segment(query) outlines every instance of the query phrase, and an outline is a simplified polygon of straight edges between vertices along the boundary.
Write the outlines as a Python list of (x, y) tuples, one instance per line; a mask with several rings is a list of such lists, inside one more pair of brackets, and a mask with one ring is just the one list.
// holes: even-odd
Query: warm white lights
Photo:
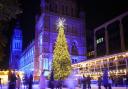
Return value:
[(64, 28), (65, 23), (65, 19), (63, 18), (59, 18), (57, 22), (57, 29), (60, 29), (58, 28), (63, 27)]

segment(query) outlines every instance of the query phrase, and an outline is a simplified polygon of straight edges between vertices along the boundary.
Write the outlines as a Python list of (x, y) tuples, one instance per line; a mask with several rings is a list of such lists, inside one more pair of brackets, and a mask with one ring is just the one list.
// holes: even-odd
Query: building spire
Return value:
[(22, 30), (21, 30), (19, 21), (16, 21), (16, 25), (13, 30), (12, 38), (11, 42), (12, 40), (10, 50), (10, 58), (9, 65), (11, 69), (18, 69), (19, 65), (18, 64), (19, 60), (18, 60), (22, 52)]

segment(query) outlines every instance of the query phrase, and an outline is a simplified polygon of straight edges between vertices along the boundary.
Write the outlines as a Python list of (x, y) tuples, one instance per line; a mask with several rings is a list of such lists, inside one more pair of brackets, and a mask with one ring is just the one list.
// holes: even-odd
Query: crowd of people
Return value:
[[(117, 77), (113, 76), (114, 77), (104, 76), (106, 77), (102, 76), (98, 77), (97, 83), (97, 87), (99, 87), (96, 89), (102, 89), (101, 86), (105, 87), (103, 88), (106, 89), (112, 89), (112, 86), (116, 87), (121, 86), (126, 87), (128, 89), (128, 75), (124, 76), (126, 77), (117, 76), (119, 77), (115, 76)], [(91, 80), (94, 79), (89, 76), (85, 77), (83, 74), (83, 77), (79, 79), (78, 80), (78, 86), (79, 84), (81, 88), (82, 85), (82, 89), (91, 89)], [(122, 82), (124, 83), (121, 83)]]
[[(14, 71), (9, 70), (8, 77), (8, 89), (21, 89), (21, 83), (22, 85), (21, 80), (21, 79), (18, 73), (17, 75), (14, 69)], [(30, 74), (29, 78), (26, 74), (23, 79), (24, 89), (32, 89), (33, 78), (32, 74)]]
[(80, 81), (79, 79), (79, 84), (83, 85), (83, 87), (82, 85), (83, 89), (87, 89), (85, 88), (91, 89), (91, 77), (89, 76), (85, 77), (83, 74), (83, 77)]
[[(92, 80), (94, 79), (89, 76), (84, 76), (83, 74), (83, 77), (78, 79), (77, 81), (74, 81), (74, 77), (73, 74), (69, 75), (69, 76), (66, 80), (62, 80), (61, 78), (58, 80), (54, 80), (54, 75), (53, 71), (52, 71), (49, 79), (47, 79), (44, 75), (44, 71), (43, 71), (40, 76), (39, 81), (39, 89), (46, 89), (48, 87), (52, 89), (56, 88), (57, 89), (62, 89), (62, 87), (67, 87), (69, 89), (75, 89), (75, 87), (81, 87), (83, 89), (91, 89), (91, 80)], [(27, 75), (26, 73), (22, 79), (21, 79), (20, 75), (14, 71), (9, 71), (8, 76), (8, 89), (32, 89), (33, 81), (33, 75), (31, 74)], [(107, 74), (103, 74), (105, 75), (98, 77), (97, 84), (97, 89), (102, 89), (101, 85), (102, 87), (103, 85), (104, 89), (112, 89), (112, 86), (116, 86), (115, 87), (119, 85), (120, 84), (125, 84), (127, 88), (128, 86), (128, 75), (121, 77), (123, 76), (113, 76), (109, 77)], [(0, 89), (2, 89), (1, 77), (0, 80)], [(21, 88), (21, 84), (23, 84), (23, 88)]]

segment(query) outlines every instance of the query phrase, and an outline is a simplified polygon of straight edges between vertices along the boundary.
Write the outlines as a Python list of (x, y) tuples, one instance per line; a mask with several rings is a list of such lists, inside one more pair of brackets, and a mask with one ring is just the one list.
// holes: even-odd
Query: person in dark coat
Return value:
[(98, 89), (101, 89), (102, 79), (100, 76), (98, 79)]
[(108, 88), (108, 71), (109, 70), (105, 69), (103, 75), (103, 85), (105, 88), (106, 89)]
[(115, 76), (114, 81), (115, 87), (119, 86), (118, 85), (118, 83), (119, 79), (118, 76)]
[(1, 89), (2, 89), (1, 77), (0, 79), (0, 85)]
[(49, 87), (52, 89), (54, 89), (54, 73), (52, 69), (49, 82)]
[(12, 73), (10, 69), (9, 68), (8, 77), (8, 89), (10, 89), (11, 85), (11, 81)]
[(10, 69), (8, 76), (9, 81), (9, 85), (8, 89), (15, 89), (16, 87), (16, 81), (17, 77), (16, 79), (15, 71), (12, 73)]
[(59, 85), (58, 89), (62, 89), (62, 79), (61, 77), (58, 81), (58, 85)]
[(85, 76), (83, 74), (83, 80), (82, 81), (83, 85), (83, 89), (86, 89), (87, 80)]
[(29, 88), (27, 89), (32, 89), (33, 79), (33, 75), (31, 74), (29, 78)]
[(28, 87), (29, 82), (29, 78), (28, 78), (27, 74), (25, 74), (23, 80), (24, 89), (27, 89)]
[(16, 83), (16, 88), (19, 89), (20, 89), (21, 85), (21, 79), (18, 73)]
[(108, 84), (108, 88), (111, 89), (112, 89), (112, 81), (111, 77), (109, 77)]
[(87, 78), (87, 83), (88, 89), (91, 89), (91, 77), (89, 75)]

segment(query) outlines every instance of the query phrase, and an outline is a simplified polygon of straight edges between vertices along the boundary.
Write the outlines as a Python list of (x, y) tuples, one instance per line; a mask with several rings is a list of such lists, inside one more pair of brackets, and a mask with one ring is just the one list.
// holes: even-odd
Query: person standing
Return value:
[(108, 71), (109, 70), (105, 69), (103, 75), (103, 79), (102, 79), (104, 87), (106, 88), (104, 89), (108, 89)]
[(119, 86), (118, 85), (119, 77), (117, 75), (114, 79), (115, 87)]
[(20, 89), (21, 83), (21, 79), (18, 73), (16, 83), (16, 88), (19, 89)]
[(8, 76), (9, 81), (9, 85), (8, 89), (15, 89), (16, 87), (16, 81), (17, 77), (16, 79), (15, 71), (12, 73), (10, 69)]
[(80, 84), (80, 88), (82, 88), (82, 78), (81, 76), (79, 80)]
[(51, 71), (49, 83), (49, 87), (52, 89), (54, 89), (54, 71), (52, 69)]
[(2, 81), (1, 83), (2, 79), (0, 77), (0, 85), (1, 89), (2, 89)]
[(12, 72), (9, 68), (8, 77), (8, 89), (12, 88), (11, 87), (11, 82)]
[(109, 76), (108, 84), (108, 88), (111, 89), (112, 89), (112, 80)]
[(98, 79), (98, 89), (101, 89), (102, 79), (100, 76)]
[(87, 80), (85, 76), (83, 74), (83, 80), (82, 81), (83, 85), (83, 89), (86, 89)]
[(89, 76), (88, 75), (87, 80), (88, 89), (91, 89), (91, 77)]
[(14, 89), (16, 88), (16, 82), (17, 78), (15, 72), (15, 71), (14, 69), (12, 76), (12, 84), (13, 88), (11, 89), (15, 88)]
[(33, 76), (34, 75), (30, 74), (29, 81), (29, 88), (27, 89), (32, 89), (33, 80)]
[(61, 77), (58, 81), (58, 86), (59, 88), (57, 89), (62, 89), (62, 79)]
[(23, 80), (24, 89), (27, 89), (28, 87), (29, 79), (27, 75), (28, 74), (25, 74)]
[(40, 76), (40, 80), (39, 85), (40, 89), (45, 89), (46, 87), (46, 79), (44, 75), (44, 71), (43, 71)]

